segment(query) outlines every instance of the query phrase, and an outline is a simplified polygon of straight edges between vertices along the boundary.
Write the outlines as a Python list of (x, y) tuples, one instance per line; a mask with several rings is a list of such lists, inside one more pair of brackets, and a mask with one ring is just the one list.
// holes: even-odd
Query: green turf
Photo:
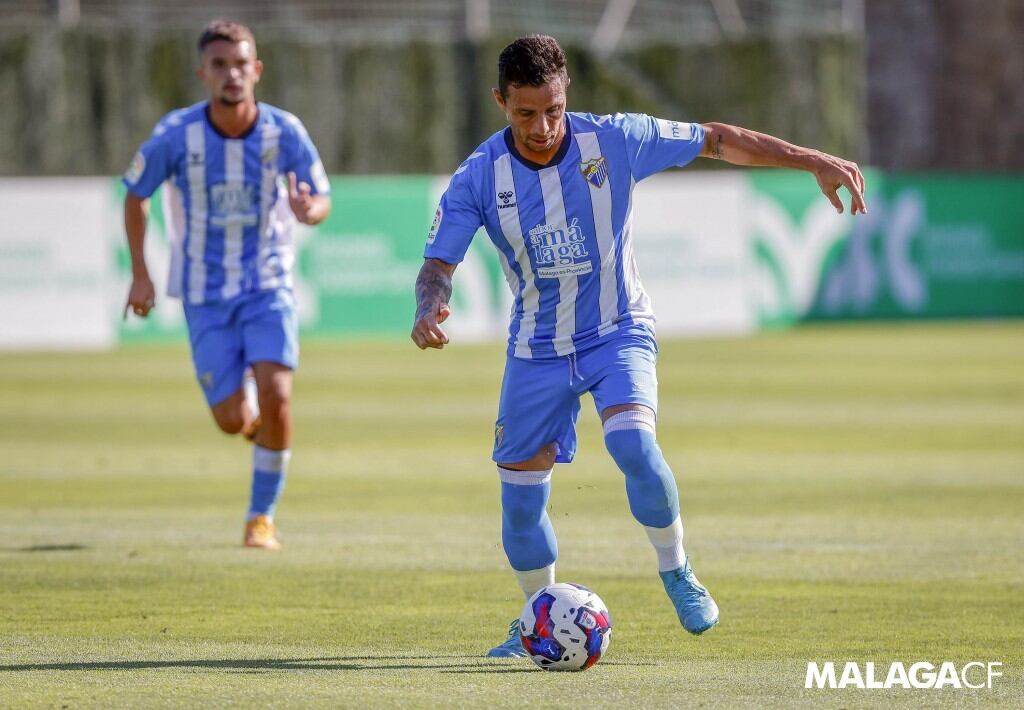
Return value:
[[(0, 706), (345, 706), (579, 707), (979, 705), (1024, 705), (1024, 324), (815, 327), (749, 339), (662, 343), (660, 440), (679, 480), (689, 553), (722, 608), (722, 625), (700, 639), (683, 634), (653, 572), (653, 553), (627, 511), (621, 479), (605, 453), (589, 397), (583, 410), (578, 461), (556, 471), (550, 512), (561, 540), (559, 578), (592, 586), (611, 607), (615, 626), (610, 652), (585, 674), (546, 674), (528, 663), (483, 659), (521, 603), (499, 545), (498, 484), (488, 457), (503, 357), (499, 347), (459, 346), (423, 354), (407, 343), (306, 344), (296, 390), (296, 453), (279, 515), (286, 548), (279, 555), (240, 548), (241, 519), (248, 492), (248, 447), (216, 432), (193, 382), (185, 346), (133, 347), (115, 353), (0, 355)], [(807, 661), (1002, 661), (1004, 674), (993, 690), (803, 690)]]

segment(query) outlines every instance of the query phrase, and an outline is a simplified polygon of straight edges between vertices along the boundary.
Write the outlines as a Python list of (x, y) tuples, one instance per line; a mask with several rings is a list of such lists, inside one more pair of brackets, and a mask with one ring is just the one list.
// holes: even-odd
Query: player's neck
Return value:
[(208, 114), (211, 122), (218, 131), (227, 137), (237, 137), (247, 132), (257, 120), (259, 112), (255, 100), (232, 105), (226, 105), (218, 101), (210, 101)]

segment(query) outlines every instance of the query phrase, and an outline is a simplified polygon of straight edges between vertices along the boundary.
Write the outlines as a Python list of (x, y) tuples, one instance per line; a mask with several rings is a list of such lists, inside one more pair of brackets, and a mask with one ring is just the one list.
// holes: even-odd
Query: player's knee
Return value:
[(605, 435), (605, 446), (620, 469), (627, 475), (637, 475), (642, 474), (656, 462), (660, 462), (664, 458), (653, 434), (644, 434), (636, 430), (613, 432)]
[(261, 416), (264, 421), (281, 421), (287, 417), (290, 411), (290, 393), (287, 388), (280, 386), (272, 386), (263, 391), (259, 391), (259, 401)]
[[(521, 476), (516, 482), (512, 482), (505, 477), (517, 472), (506, 471), (502, 480), (501, 491), (502, 521), (504, 531), (513, 533), (532, 530), (544, 524), (546, 507), (550, 489), (549, 479), (545, 477), (542, 483), (524, 483)], [(535, 472), (550, 476), (549, 472)], [(534, 472), (522, 472), (531, 476)]]
[(664, 460), (655, 435), (655, 414), (648, 410), (627, 410), (614, 415), (604, 422), (605, 446), (620, 469), (627, 475), (645, 475), (653, 468), (659, 468)]
[(220, 430), (227, 434), (234, 435), (240, 433), (243, 429), (245, 425), (245, 419), (241, 411), (229, 410), (214, 410), (214, 416), (215, 422)]
[(518, 470), (535, 471), (539, 471), (543, 470), (548, 471), (554, 466), (558, 452), (558, 446), (556, 442), (552, 442), (540, 448), (534, 456), (527, 460), (511, 463), (502, 463), (500, 465), (506, 468)]

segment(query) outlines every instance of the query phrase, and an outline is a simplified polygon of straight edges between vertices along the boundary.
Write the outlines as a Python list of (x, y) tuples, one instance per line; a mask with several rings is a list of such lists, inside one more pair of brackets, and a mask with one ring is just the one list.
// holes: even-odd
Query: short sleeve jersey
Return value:
[(298, 180), (310, 184), (312, 194), (329, 194), (330, 188), (320, 157), (304, 126), (294, 115), (261, 102), (257, 120), (246, 134), (232, 138), (222, 135), (210, 120), (207, 101), (165, 115), (134, 157), (122, 180), (129, 192), (147, 199), (163, 184), (166, 225), (172, 248), (168, 295), (185, 298), (192, 305), (229, 300), (245, 292), (293, 287), (294, 250), (291, 232), (295, 221), (288, 203), (285, 175), (294, 171)]
[(509, 332), (509, 354), (518, 358), (539, 359), (559, 357), (590, 346), (629, 323), (654, 321), (649, 300), (640, 282), (632, 244), (632, 193), (637, 182), (669, 167), (686, 165), (701, 153), (705, 137), (702, 125), (673, 121), (640, 114), (593, 115), (567, 112), (565, 138), (549, 165), (534, 164), (517, 153), (508, 127), (485, 141), (455, 172), (441, 200), (426, 242), (425, 257), (459, 264), (478, 229), (483, 226), (496, 249), (514, 299)]

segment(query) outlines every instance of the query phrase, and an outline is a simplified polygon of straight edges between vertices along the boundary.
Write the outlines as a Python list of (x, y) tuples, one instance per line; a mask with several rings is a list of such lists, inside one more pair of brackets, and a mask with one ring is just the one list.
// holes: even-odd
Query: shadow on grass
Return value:
[(49, 544), (45, 545), (35, 545), (16, 548), (7, 548), (14, 551), (32, 553), (41, 552), (64, 551), (77, 551), (89, 549), (87, 546), (76, 544)]
[(496, 667), (478, 657), (436, 655), (405, 657), (401, 656), (385, 657), (358, 656), (293, 659), (219, 659), (108, 661), (0, 665), (0, 673), (40, 671), (111, 671), (165, 669), (175, 668), (221, 670), (239, 672), (256, 672), (272, 670), (372, 671), (437, 670), (443, 672), (501, 673), (531, 671), (532, 667), (516, 668)]
[[(503, 673), (513, 673), (534, 672), (540, 669), (529, 662), (524, 665), (513, 667), (499, 667), (499, 668), (477, 665), (472, 667), (458, 668), (437, 666), (440, 673), (457, 674)], [(657, 664), (648, 662), (611, 661), (602, 661), (599, 665), (606, 666), (627, 666), (636, 667), (653, 666)]]

